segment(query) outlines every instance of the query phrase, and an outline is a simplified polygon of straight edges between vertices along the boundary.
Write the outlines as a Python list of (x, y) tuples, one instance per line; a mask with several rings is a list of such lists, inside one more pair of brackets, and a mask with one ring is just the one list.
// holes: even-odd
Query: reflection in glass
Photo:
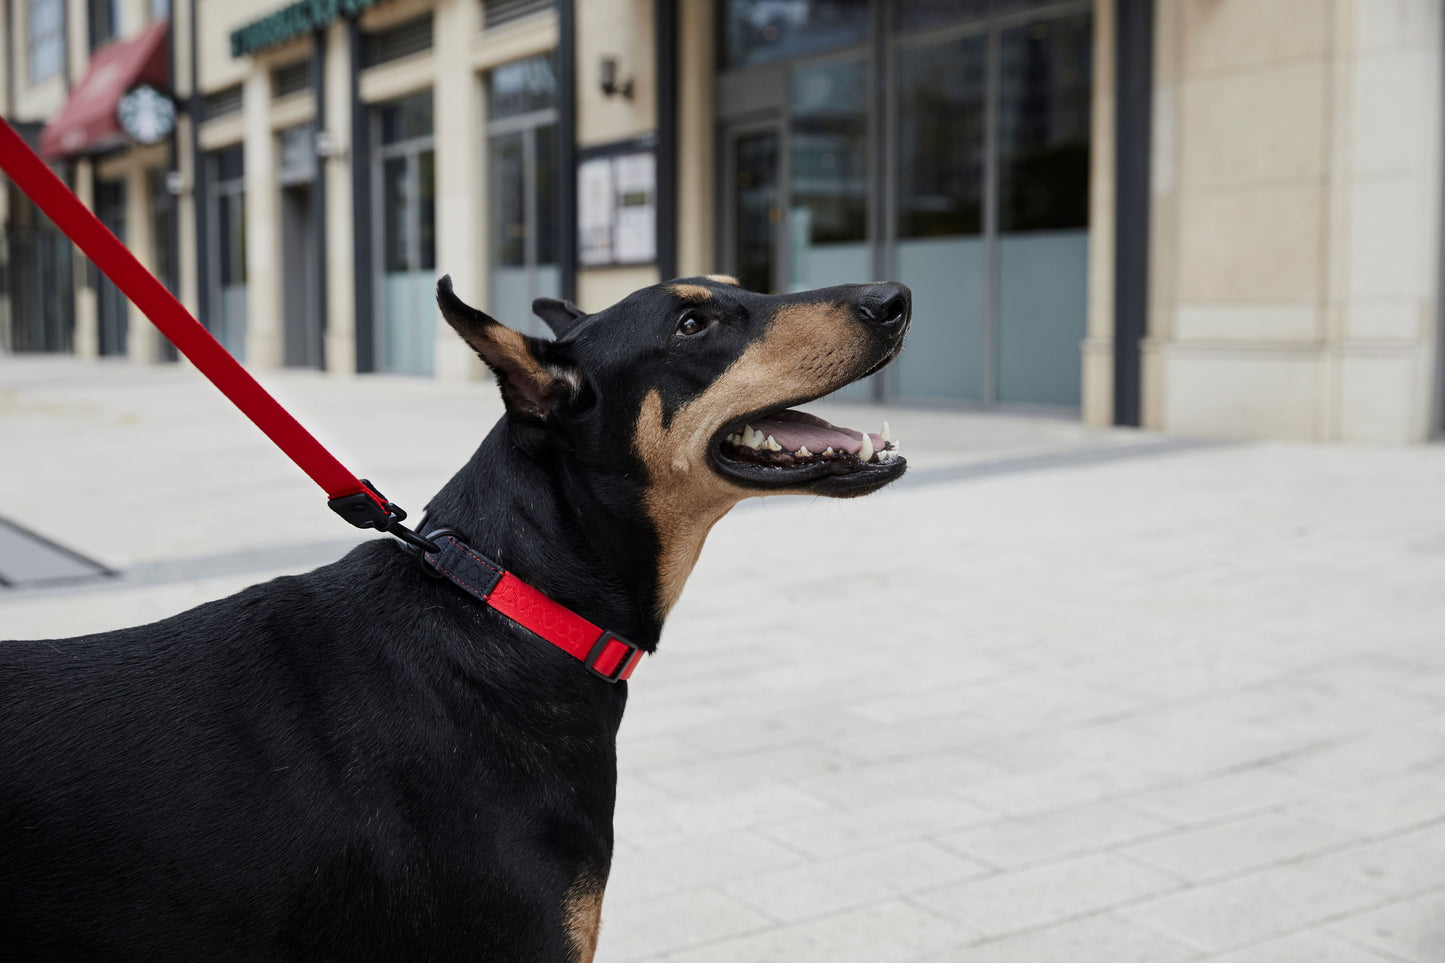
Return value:
[(541, 322), (533, 317), (531, 306), (536, 297), (560, 297), (561, 279), (557, 256), (557, 152), (555, 95), (556, 83), (551, 55), (527, 58), (495, 68), (488, 76), (489, 116), (491, 266), (488, 299), (500, 318), (533, 334), (545, 333)]
[(409, 140), (431, 136), (433, 132), (433, 95), (429, 90), (379, 107), (380, 114), (381, 140), (383, 144), (394, 144)]
[(247, 322), (247, 275), (244, 176), (244, 150), (240, 145), (214, 152), (210, 157), (213, 178), (211, 203), (214, 215), (216, 247), (212, 260), (210, 329), (223, 346), (239, 360), (244, 360), (245, 337)]
[(433, 372), (436, 319), (433, 287), (435, 259), (435, 165), (432, 144), (432, 94), (428, 91), (375, 108), (379, 138), (375, 164), (379, 266), (375, 282), (377, 368), (382, 371), (412, 374), (429, 374)]
[(869, 0), (725, 0), (723, 13), (725, 24), (725, 66), (737, 67), (802, 56), (861, 43), (869, 35)]
[(1090, 17), (1086, 14), (1004, 30), (1001, 34), (999, 141), (1000, 227), (1001, 231), (1070, 228), (1087, 226), (1090, 128), (1091, 65)]
[(495, 181), (493, 200), (495, 207), (494, 223), (496, 234), (494, 239), (496, 264), (503, 267), (519, 267), (525, 265), (526, 213), (525, 171), (523, 133), (516, 132), (493, 137), (491, 159)]
[(898, 278), (912, 288), (916, 323), (907, 349), (896, 364), (896, 388), (900, 396), (983, 400), (985, 390), (984, 285), (986, 257), (982, 235), (985, 152), (987, 38), (977, 35), (928, 46), (906, 48), (899, 59), (898, 96), (899, 173), (897, 182), (896, 263)]
[(779, 218), (778, 199), (778, 167), (779, 139), (777, 133), (768, 132), (738, 137), (734, 147), (734, 168), (736, 180), (734, 222), (736, 226), (733, 257), (736, 275), (742, 288), (769, 293), (775, 292), (776, 223)]
[(488, 117), (494, 120), (555, 107), (556, 82), (551, 55), (542, 55), (499, 66), (490, 72)]
[(1080, 345), (1085, 333), (1092, 28), (1089, 14), (1078, 15), (1007, 29), (1000, 33), (999, 176), (998, 399), (1002, 401), (1078, 406), (1081, 387)]

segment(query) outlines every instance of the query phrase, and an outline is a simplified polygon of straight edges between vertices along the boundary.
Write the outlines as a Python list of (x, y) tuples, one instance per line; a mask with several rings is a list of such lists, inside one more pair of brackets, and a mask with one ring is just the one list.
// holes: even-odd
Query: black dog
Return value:
[[(397, 543), (378, 539), (307, 575), (277, 579), (151, 625), (69, 640), (0, 643), (0, 958), (7, 960), (591, 960), (613, 845), (615, 737), (626, 699), (626, 682), (612, 683), (427, 567)], [(713, 276), (651, 286), (590, 317), (565, 302), (541, 300), (534, 307), (559, 336), (555, 342), (525, 337), (460, 302), (445, 277), (437, 290), (443, 315), (497, 374), (508, 411), (471, 460), (427, 506), (432, 525), (450, 528), (449, 548), (465, 543), (573, 612), (650, 653), (713, 524), (744, 496), (777, 492), (861, 496), (901, 476), (905, 466), (884, 437), (840, 429), (789, 409), (880, 370), (900, 351), (910, 315), (908, 289), (896, 284), (851, 285), (777, 297), (745, 292), (730, 278)]]

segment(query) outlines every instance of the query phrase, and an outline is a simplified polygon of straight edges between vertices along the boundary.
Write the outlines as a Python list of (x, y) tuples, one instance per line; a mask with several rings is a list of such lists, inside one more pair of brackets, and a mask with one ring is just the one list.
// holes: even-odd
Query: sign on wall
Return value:
[(656, 219), (657, 215), (656, 160), (654, 148), (633, 141), (589, 151), (578, 167), (578, 262), (581, 267), (594, 267), (651, 263), (657, 259)]

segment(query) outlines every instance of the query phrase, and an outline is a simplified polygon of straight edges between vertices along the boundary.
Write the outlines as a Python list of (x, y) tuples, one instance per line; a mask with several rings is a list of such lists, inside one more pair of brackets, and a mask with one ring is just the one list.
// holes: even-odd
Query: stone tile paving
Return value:
[[(1090, 432), (1070, 422), (896, 410), (887, 413), (915, 469), (903, 483), (864, 501), (774, 500), (746, 505), (717, 527), (655, 658), (640, 667), (621, 734), (616, 859), (605, 905), (599, 961), (898, 961), (1344, 963), (1445, 959), (1445, 449), (1262, 444), (1191, 447), (1132, 432)], [(0, 502), (14, 519), (127, 574), (114, 584), (0, 596), (0, 636), (62, 635), (155, 618), (286, 569), (306, 568), (350, 539), (303, 479), (189, 373), (54, 359), (0, 359)], [(489, 387), (283, 374), (268, 379), (316, 432), (401, 503), (416, 507), (473, 448), (496, 407)], [(872, 425), (878, 410), (833, 407), (834, 420)], [(126, 481), (95, 499), (96, 466)]]

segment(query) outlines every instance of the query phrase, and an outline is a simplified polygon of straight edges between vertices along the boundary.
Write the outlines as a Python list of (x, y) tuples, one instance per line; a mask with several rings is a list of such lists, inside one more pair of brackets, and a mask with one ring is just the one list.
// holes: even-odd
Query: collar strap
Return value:
[(615, 634), (602, 629), (551, 599), (472, 548), (449, 530), (440, 528), (425, 534), (440, 550), (422, 552), (419, 557), (425, 570), (437, 577), (443, 577), (515, 622), (581, 661), (591, 673), (611, 683), (629, 679), (643, 653), (638, 646)]

